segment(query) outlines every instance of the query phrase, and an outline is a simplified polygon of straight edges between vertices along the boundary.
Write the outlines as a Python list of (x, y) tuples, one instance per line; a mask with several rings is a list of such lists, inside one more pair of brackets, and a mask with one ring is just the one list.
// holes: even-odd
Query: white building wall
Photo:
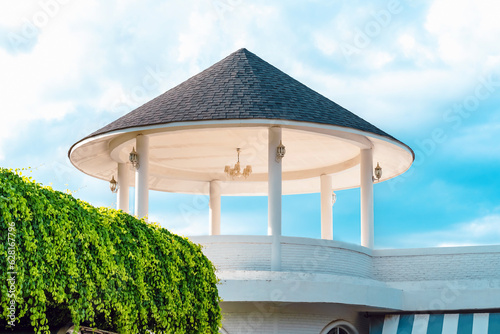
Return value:
[[(327, 274), (373, 279), (382, 282), (455, 280), (500, 279), (500, 245), (488, 246), (409, 249), (371, 250), (360, 246), (329, 240), (289, 237), (281, 237), (282, 251), (282, 272), (295, 272)], [(271, 238), (267, 236), (211, 236), (207, 237), (191, 237), (194, 242), (202, 244), (204, 248), (204, 252), (219, 270), (237, 270), (270, 271), (271, 245)]]
[(243, 334), (252, 333), (273, 334), (277, 333), (318, 334), (329, 324), (334, 321), (342, 320), (350, 323), (358, 329), (359, 334), (368, 334), (369, 330), (369, 319), (356, 311), (356, 307), (345, 305), (303, 304), (303, 303), (290, 304), (272, 303), (222, 303), (221, 305), (223, 312), (223, 325), (228, 334), (234, 334), (238, 333)]
[(374, 278), (386, 282), (401, 281), (470, 280), (500, 279), (500, 246), (478, 246), (474, 247), (454, 247), (444, 248), (377, 250), (373, 251), (373, 258)]
[(238, 270), (267, 271), (271, 271), (271, 237), (265, 236), (260, 237), (250, 236), (233, 236), (229, 238), (226, 236), (211, 236), (209, 237), (190, 237), (194, 242), (203, 244), (203, 253), (214, 263), (218, 270)]
[(223, 324), (228, 333), (319, 333), (329, 323), (335, 320), (345, 320), (353, 324), (360, 333), (368, 333), (367, 320), (362, 317), (365, 312), (412, 312), (416, 311), (457, 312), (464, 310), (479, 310), (498, 309), (500, 297), (500, 246), (487, 246), (386, 250), (373, 250), (356, 245), (329, 240), (289, 237), (280, 237), (282, 250), (280, 271), (271, 271), (271, 236), (230, 236), (213, 236), (191, 237), (192, 241), (202, 244), (204, 252), (217, 268), (217, 274), (221, 281), (219, 288), (224, 313)]

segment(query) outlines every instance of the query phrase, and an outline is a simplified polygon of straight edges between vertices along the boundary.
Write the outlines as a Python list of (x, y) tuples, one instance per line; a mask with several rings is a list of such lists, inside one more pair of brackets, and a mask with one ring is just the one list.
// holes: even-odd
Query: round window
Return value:
[(350, 333), (347, 329), (342, 326), (337, 326), (329, 331), (328, 334), (350, 334)]
[(334, 321), (329, 324), (322, 330), (320, 334), (358, 334), (358, 332), (353, 325), (346, 321), (340, 320), (338, 321)]

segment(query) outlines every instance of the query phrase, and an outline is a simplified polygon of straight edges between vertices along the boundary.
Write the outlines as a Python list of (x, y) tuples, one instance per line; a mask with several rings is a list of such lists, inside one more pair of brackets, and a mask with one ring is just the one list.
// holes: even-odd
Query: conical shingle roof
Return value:
[[(335, 190), (360, 186), (361, 149), (371, 149), (373, 160), (383, 166), (383, 181), (399, 175), (411, 166), (414, 156), (410, 148), (383, 131), (296, 80), (245, 49), (240, 49), (212, 66), (74, 144), (67, 153), (71, 162), (80, 170), (92, 176), (108, 181), (118, 173), (118, 166), (128, 162), (130, 152), (138, 145), (137, 140), (140, 134), (148, 137), (147, 159), (149, 168), (148, 187), (152, 190), (198, 194), (208, 194), (210, 181), (215, 180), (222, 182), (225, 195), (266, 195), (268, 190), (269, 152), (269, 128), (280, 127), (287, 154), (282, 166), (283, 194), (317, 193), (321, 175), (332, 175)], [(225, 174), (225, 166), (233, 165), (238, 147), (241, 151), (243, 163), (252, 166), (253, 173), (244, 180), (234, 181)], [(131, 173), (124, 182), (134, 184), (134, 178)]]
[(394, 139), (393, 137), (344, 108), (301, 83), (244, 48), (237, 51), (205, 70), (88, 136), (87, 138), (117, 130), (178, 122), (195, 121), (224, 120), (275, 119), (326, 124), (356, 129)]

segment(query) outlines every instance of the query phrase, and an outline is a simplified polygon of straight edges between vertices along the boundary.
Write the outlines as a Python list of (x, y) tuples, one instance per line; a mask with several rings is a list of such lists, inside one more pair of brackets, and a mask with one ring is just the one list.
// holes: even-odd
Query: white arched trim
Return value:
[(355, 327), (353, 325), (346, 321), (341, 320), (337, 320), (330, 323), (325, 327), (323, 329), (320, 333), (321, 334), (328, 334), (329, 331), (335, 328), (341, 328), (349, 332), (349, 334), (359, 334)]
[(222, 334), (229, 334), (222, 326), (219, 330), (219, 333)]

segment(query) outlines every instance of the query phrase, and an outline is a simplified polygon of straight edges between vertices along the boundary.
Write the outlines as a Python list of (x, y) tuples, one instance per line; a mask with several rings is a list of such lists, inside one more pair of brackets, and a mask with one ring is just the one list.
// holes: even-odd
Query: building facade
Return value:
[(270, 268), (270, 238), (265, 236), (205, 236), (193, 237), (193, 241), (203, 245), (206, 255), (216, 264), (221, 281), (220, 292), (224, 314), (224, 328), (227, 333), (329, 333), (336, 325), (348, 333), (500, 333), (500, 246), (487, 246), (409, 249), (371, 250), (361, 246), (329, 240), (319, 240), (306, 238), (282, 237), (282, 272), (273, 272)]

